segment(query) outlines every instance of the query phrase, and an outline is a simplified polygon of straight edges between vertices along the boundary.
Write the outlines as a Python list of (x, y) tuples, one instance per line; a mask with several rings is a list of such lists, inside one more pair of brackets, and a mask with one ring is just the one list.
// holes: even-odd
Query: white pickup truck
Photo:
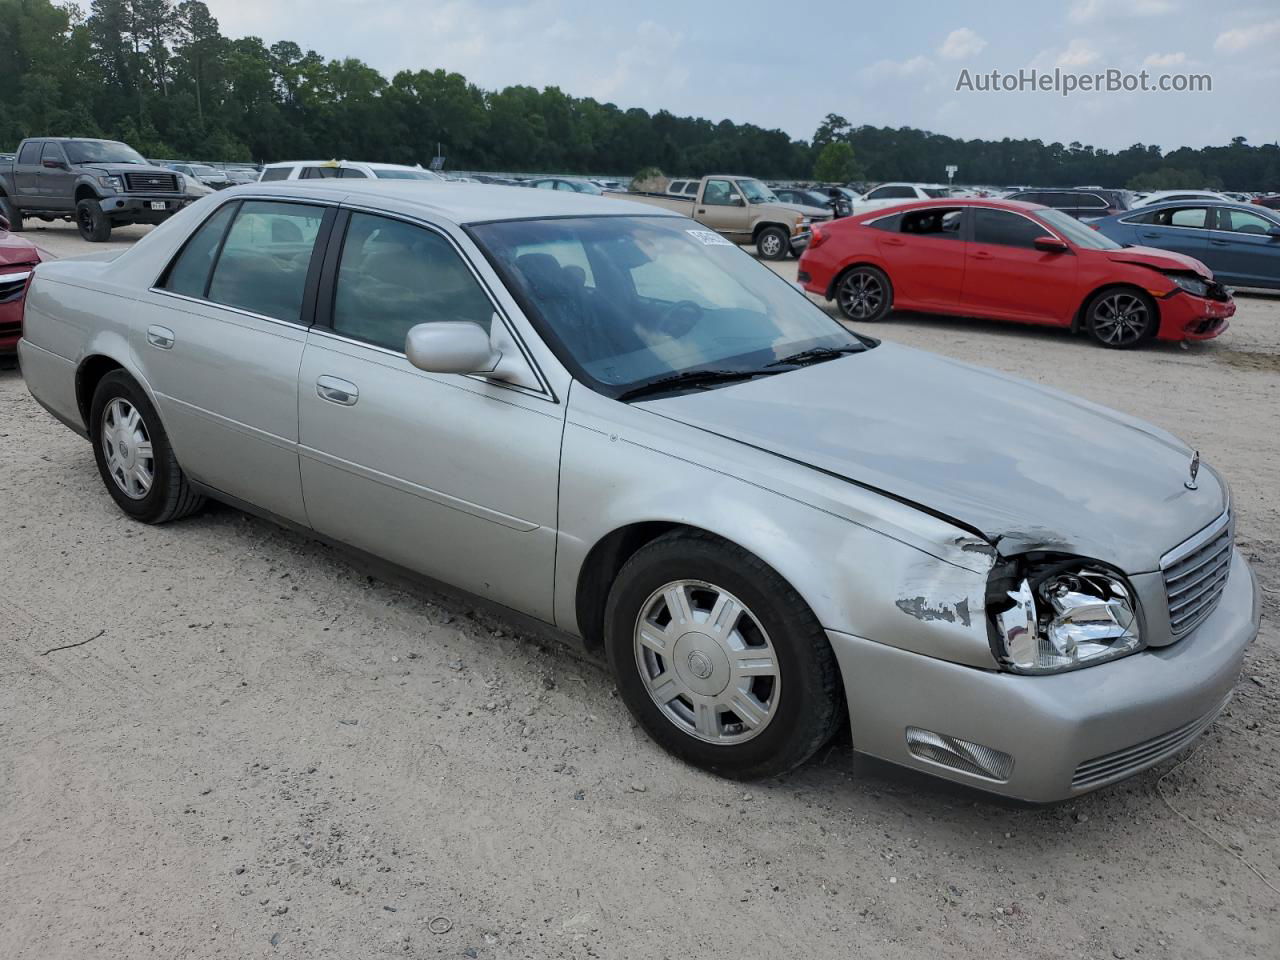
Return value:
[(678, 211), (738, 243), (754, 243), (761, 258), (767, 260), (782, 260), (790, 254), (798, 255), (808, 243), (811, 225), (832, 219), (829, 210), (783, 204), (764, 183), (754, 178), (728, 175), (710, 175), (702, 178), (694, 196), (677, 196), (666, 193), (628, 192), (627, 199)]

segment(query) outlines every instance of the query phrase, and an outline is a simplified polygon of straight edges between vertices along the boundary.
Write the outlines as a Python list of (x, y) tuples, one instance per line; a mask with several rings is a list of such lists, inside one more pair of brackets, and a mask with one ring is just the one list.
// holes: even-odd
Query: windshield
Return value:
[(65, 144), (68, 160), (73, 164), (102, 163), (118, 163), (146, 165), (147, 161), (138, 153), (130, 147), (122, 143), (111, 141), (70, 141)]
[(602, 195), (603, 191), (598, 185), (585, 181), (565, 181), (570, 184), (575, 191), (595, 195)]
[(416, 169), (374, 169), (374, 173), (377, 178), (382, 179), (413, 180), (439, 180), (444, 179), (429, 171)]
[(1036, 215), (1064, 235), (1073, 244), (1090, 249), (1107, 250), (1121, 249), (1123, 245), (1105, 236), (1100, 232), (1091, 228), (1074, 217), (1060, 210), (1047, 208), (1035, 210)]
[(788, 283), (726, 239), (681, 217), (573, 217), (564, 219), (508, 221), (476, 225), (470, 229), (486, 253), (531, 310), (543, 336), (571, 370), (598, 391), (614, 397), (659, 379), (691, 371), (755, 371), (807, 349), (860, 350), (865, 345)]
[(217, 169), (207, 165), (192, 164), (191, 169), (196, 175), (203, 176), (215, 176), (220, 173)]
[(760, 181), (751, 179), (736, 180), (737, 186), (750, 203), (774, 203), (778, 202), (776, 197), (768, 187)]

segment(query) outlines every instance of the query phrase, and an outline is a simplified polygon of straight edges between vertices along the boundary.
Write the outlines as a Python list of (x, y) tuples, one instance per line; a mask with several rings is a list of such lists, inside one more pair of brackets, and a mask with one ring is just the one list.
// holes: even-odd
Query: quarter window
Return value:
[(310, 167), (304, 167), (301, 172), (299, 179), (319, 179), (338, 178), (340, 174), (340, 168), (331, 166), (329, 167), (314, 166)]
[(209, 285), (208, 300), (283, 321), (299, 322), (308, 269), (324, 212), (322, 207), (271, 201), (247, 201), (242, 204), (228, 233)]
[(450, 243), (435, 232), (396, 220), (354, 212), (346, 234), (337, 277), (333, 310), (334, 332), (403, 353), (408, 329), (421, 323), (443, 321), (469, 321), (489, 330), (494, 309), (491, 301)]
[(900, 231), (905, 234), (924, 235), (939, 239), (959, 239), (963, 210), (955, 208), (934, 208), (920, 211), (912, 211), (902, 214), (901, 219)]
[(39, 163), (39, 155), (42, 144), (41, 142), (31, 142), (23, 145), (19, 153), (17, 163), (27, 165), (33, 165)]
[(1023, 216), (1003, 211), (980, 207), (975, 213), (974, 226), (974, 239), (976, 243), (1018, 247), (1033, 249), (1035, 238), (1049, 234), (1047, 228)]
[(287, 180), (293, 168), (290, 167), (272, 167), (264, 170), (261, 177), (261, 181), (266, 182), (283, 180)]
[(236, 204), (231, 203), (225, 205), (205, 221), (188, 242), (168, 272), (162, 287), (174, 293), (201, 299), (205, 298), (211, 269), (223, 236), (235, 210)]

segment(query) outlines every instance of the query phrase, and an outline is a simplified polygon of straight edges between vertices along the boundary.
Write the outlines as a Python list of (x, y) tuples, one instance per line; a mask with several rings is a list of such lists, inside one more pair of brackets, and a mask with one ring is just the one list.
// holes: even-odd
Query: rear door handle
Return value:
[(980, 250), (973, 253), (973, 258), (980, 260), (988, 260), (993, 259), (993, 255), (989, 252)]
[(154, 325), (148, 327), (146, 331), (146, 336), (149, 343), (154, 346), (161, 349), (170, 349), (174, 346), (175, 338), (174, 332), (162, 326)]
[(317, 395), (322, 399), (345, 406), (353, 406), (358, 402), (359, 391), (355, 384), (333, 376), (323, 375), (316, 380)]
[(1226, 246), (1230, 245), (1230, 241), (1223, 240), (1217, 239), (1211, 239), (1211, 244), (1219, 246)]
[(1146, 238), (1159, 238), (1160, 234), (1157, 232), (1142, 232), (1142, 236)]

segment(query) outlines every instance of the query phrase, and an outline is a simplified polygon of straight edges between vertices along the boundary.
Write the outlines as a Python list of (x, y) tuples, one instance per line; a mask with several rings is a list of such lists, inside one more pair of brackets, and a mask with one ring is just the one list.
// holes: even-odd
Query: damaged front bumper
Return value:
[(1245, 649), (1258, 633), (1260, 609), (1253, 573), (1237, 549), (1218, 608), (1194, 631), (1179, 642), (1072, 672), (1045, 676), (1026, 676), (958, 664), (837, 631), (827, 631), (844, 679), (855, 750), (997, 794), (1033, 802), (1056, 802), (1125, 779), (1182, 750), (1209, 726), (1229, 697), (1239, 673)]

